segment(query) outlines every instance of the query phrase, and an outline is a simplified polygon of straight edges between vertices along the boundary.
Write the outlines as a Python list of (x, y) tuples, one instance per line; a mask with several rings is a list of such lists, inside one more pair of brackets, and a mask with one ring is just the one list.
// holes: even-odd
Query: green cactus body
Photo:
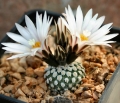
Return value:
[(46, 83), (47, 83), (50, 90), (58, 93), (64, 93), (64, 91), (68, 90), (72, 91), (76, 90), (77, 86), (79, 86), (81, 83), (82, 78), (85, 77), (85, 72), (84, 68), (81, 64), (77, 62), (74, 62), (72, 63), (68, 65), (68, 64), (64, 66), (60, 66), (56, 67), (50, 66), (45, 70), (45, 73), (44, 78), (46, 79)]

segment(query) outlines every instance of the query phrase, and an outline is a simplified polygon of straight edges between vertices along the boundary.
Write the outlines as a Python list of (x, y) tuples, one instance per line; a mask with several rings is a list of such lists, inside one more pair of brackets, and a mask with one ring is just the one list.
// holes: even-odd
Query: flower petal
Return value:
[(8, 32), (7, 35), (12, 39), (17, 42), (22, 44), (28, 47), (32, 47), (28, 44), (28, 41), (26, 39), (19, 35), (14, 33)]
[(104, 22), (105, 16), (100, 17), (99, 19), (97, 19), (95, 24), (96, 24), (93, 28), (91, 32), (92, 33), (96, 31), (102, 24)]
[(75, 35), (75, 31), (76, 27), (74, 15), (69, 5), (68, 7), (68, 11), (65, 7), (66, 15), (66, 19), (69, 25), (69, 29), (72, 35)]
[(42, 49), (40, 48), (34, 48), (36, 49), (31, 49), (32, 53), (31, 52), (31, 56), (34, 56), (38, 50)]
[[(94, 42), (89, 45), (102, 45), (112, 47), (111, 45), (106, 42)], [(113, 42), (112, 41), (112, 43), (113, 43)]]
[(17, 54), (12, 56), (6, 59), (8, 59), (8, 60), (12, 59), (19, 58), (30, 55), (30, 53), (25, 53), (21, 54)]
[(98, 31), (94, 33), (97, 34), (91, 37), (90, 35), (89, 40), (93, 41), (97, 39), (101, 38), (107, 34), (109, 33), (109, 28), (108, 30), (100, 29), (102, 30), (98, 30)]
[(81, 29), (83, 21), (83, 14), (81, 9), (79, 5), (76, 12), (76, 28), (77, 30), (76, 31), (80, 34), (81, 33)]
[(108, 34), (110, 35), (105, 35), (105, 36), (96, 40), (97, 41), (99, 42), (102, 41), (100, 42), (105, 41), (111, 39), (117, 36), (119, 34)]
[(8, 47), (3, 47), (2, 49), (6, 50), (6, 52), (11, 53), (24, 53), (24, 51), (16, 49), (15, 49)]
[(83, 31), (85, 29), (92, 17), (92, 9), (90, 9), (86, 14), (84, 18), (82, 29)]
[(108, 23), (110, 24), (107, 24), (103, 26), (98, 30), (92, 34), (91, 34), (89, 38), (94, 38), (95, 36), (100, 34), (101, 36), (106, 35), (107, 32), (108, 34), (111, 24), (112, 26), (112, 23)]
[(70, 30), (68, 23), (66, 22), (64, 18), (61, 17), (62, 19), (63, 24)]
[[(41, 22), (42, 18), (41, 20), (40, 17), (37, 11), (36, 14), (36, 23), (37, 33), (40, 41), (41, 41), (41, 37), (40, 32), (41, 32), (42, 20)], [(41, 16), (42, 16), (42, 15), (41, 14)]]
[(25, 52), (27, 52), (31, 50), (27, 47), (23, 45), (15, 43), (3, 43), (1, 44), (10, 48), (19, 50)]
[(28, 40), (32, 38), (30, 34), (25, 28), (20, 25), (16, 23), (15, 22), (16, 27), (21, 35), (26, 39)]
[(91, 20), (90, 19), (89, 24), (85, 29), (86, 30), (91, 31), (96, 23), (96, 19), (98, 15), (99, 14), (95, 14)]
[(28, 16), (26, 14), (25, 16), (25, 20), (27, 27), (27, 28), (32, 36), (36, 41), (38, 41), (38, 37), (37, 32), (35, 26)]

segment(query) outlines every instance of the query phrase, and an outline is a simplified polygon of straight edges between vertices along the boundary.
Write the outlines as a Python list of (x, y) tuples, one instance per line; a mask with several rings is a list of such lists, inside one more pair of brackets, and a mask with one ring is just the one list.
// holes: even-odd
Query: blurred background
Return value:
[(83, 11), (84, 16), (85, 15), (87, 11), (91, 8), (93, 8), (93, 14), (98, 13), (99, 13), (99, 17), (105, 15), (106, 17), (105, 22), (103, 23), (108, 23), (113, 22), (113, 26), (118, 27), (120, 27), (120, 0), (0, 0), (0, 40), (6, 35), (6, 31), (7, 32), (13, 27), (15, 22), (17, 22), (24, 13), (30, 10), (36, 9), (40, 9), (47, 10), (60, 13), (64, 12), (64, 8), (69, 4), (74, 11), (76, 9), (78, 5), (80, 5)]

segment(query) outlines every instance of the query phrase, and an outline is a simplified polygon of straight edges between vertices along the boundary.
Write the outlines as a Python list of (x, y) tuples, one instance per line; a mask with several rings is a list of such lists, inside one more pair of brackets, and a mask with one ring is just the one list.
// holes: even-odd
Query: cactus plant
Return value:
[(65, 92), (67, 90), (74, 91), (82, 82), (82, 78), (86, 77), (85, 76), (85, 70), (81, 63), (75, 61), (77, 57), (79, 57), (82, 52), (90, 46), (88, 45), (102, 45), (111, 46), (107, 43), (112, 43), (115, 41), (107, 41), (110, 39), (118, 35), (118, 34), (105, 35), (109, 32), (112, 24), (107, 24), (101, 27), (105, 17), (104, 16), (97, 19), (98, 14), (95, 14), (92, 18), (92, 9), (89, 10), (84, 19), (83, 20), (83, 15), (80, 6), (78, 6), (76, 13), (76, 18), (75, 18), (71, 9), (69, 5), (65, 10), (66, 13), (62, 14), (65, 18), (61, 17), (59, 18), (57, 23), (55, 23), (56, 30), (55, 33), (48, 35), (49, 33), (49, 28), (52, 21), (49, 16), (47, 19), (47, 15), (45, 11), (44, 16), (42, 20), (42, 15), (38, 15), (38, 11), (36, 14), (36, 27), (33, 23), (29, 18), (29, 17), (25, 16), (26, 26), (28, 27), (23, 27), (18, 24), (15, 25), (22, 36), (12, 33), (7, 33), (9, 37), (19, 43), (2, 43), (2, 44), (7, 47), (3, 47), (4, 50), (7, 50), (8, 53), (18, 53), (9, 58), (10, 59), (31, 55), (32, 56), (37, 56), (48, 64), (48, 68), (45, 71), (44, 78), (46, 79), (46, 83), (47, 83), (50, 90), (60, 94)]

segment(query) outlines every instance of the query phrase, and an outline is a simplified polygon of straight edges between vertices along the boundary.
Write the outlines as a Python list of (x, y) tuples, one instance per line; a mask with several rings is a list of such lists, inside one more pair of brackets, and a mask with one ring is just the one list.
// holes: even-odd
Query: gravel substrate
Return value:
[[(57, 100), (61, 96), (50, 96), (50, 92), (47, 87), (47, 86), (43, 77), (45, 68), (47, 67), (47, 64), (38, 59), (34, 57), (24, 57), (19, 59), (7, 60), (5, 60), (13, 54), (6, 54), (1, 58), (0, 71), (0, 94), (2, 94), (19, 99), (28, 103), (47, 103), (51, 103)], [(86, 72), (86, 77), (82, 80), (83, 84), (73, 93), (72, 94), (70, 91), (66, 91), (62, 96), (65, 98), (61, 98), (67, 101), (66, 103), (69, 103), (73, 101), (73, 103), (98, 103), (101, 94), (105, 88), (106, 84), (107, 84), (116, 68), (116, 67), (120, 61), (120, 50), (119, 43), (117, 43), (112, 46), (112, 48), (103, 46), (92, 46), (84, 51), (81, 56), (81, 57), (77, 59), (78, 62), (82, 62)]]

